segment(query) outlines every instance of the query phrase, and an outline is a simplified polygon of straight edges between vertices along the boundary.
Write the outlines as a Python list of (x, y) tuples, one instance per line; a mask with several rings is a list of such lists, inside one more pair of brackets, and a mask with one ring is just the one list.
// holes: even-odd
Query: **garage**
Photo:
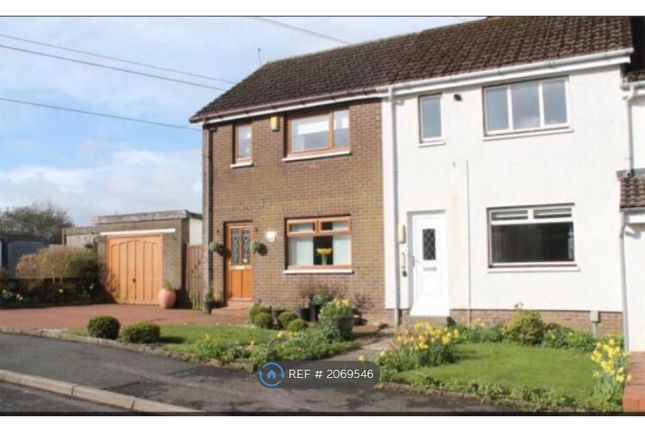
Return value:
[(108, 275), (109, 290), (115, 292), (115, 298), (119, 303), (134, 304), (153, 304), (157, 302), (157, 297), (162, 284), (162, 240), (160, 235), (153, 236), (139, 236), (109, 237), (106, 242), (106, 267)]

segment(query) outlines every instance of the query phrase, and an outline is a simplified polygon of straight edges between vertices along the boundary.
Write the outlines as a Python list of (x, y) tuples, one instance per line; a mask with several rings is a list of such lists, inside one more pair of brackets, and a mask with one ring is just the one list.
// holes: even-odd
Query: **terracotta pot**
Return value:
[(158, 298), (159, 300), (159, 304), (162, 309), (169, 309), (174, 307), (176, 300), (176, 294), (175, 290), (171, 289), (162, 288), (159, 292)]

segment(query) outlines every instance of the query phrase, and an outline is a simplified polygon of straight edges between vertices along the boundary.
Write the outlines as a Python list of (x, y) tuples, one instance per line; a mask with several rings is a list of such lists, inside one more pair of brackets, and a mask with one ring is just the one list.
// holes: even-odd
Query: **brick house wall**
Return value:
[[(269, 116), (258, 118), (252, 121), (253, 167), (233, 168), (233, 123), (220, 124), (210, 129), (204, 140), (204, 207), (205, 221), (204, 238), (225, 243), (226, 223), (252, 221), (255, 238), (265, 243), (268, 251), (264, 256), (254, 255), (254, 300), (275, 307), (296, 308), (304, 302), (301, 292), (301, 286), (313, 283), (331, 286), (338, 294), (351, 299), (361, 296), (367, 301), (366, 313), (373, 315), (384, 312), (382, 169), (381, 142), (381, 106), (378, 100), (352, 104), (349, 109), (351, 155), (285, 162), (285, 117), (280, 117), (280, 131), (271, 131)], [(352, 231), (352, 274), (284, 274), (287, 254), (285, 232), (286, 220), (292, 218), (335, 216), (351, 215)], [(211, 253), (210, 266), (211, 282), (216, 300), (225, 297), (225, 258)], [(277, 232), (276, 240), (270, 243), (265, 240), (265, 233), (270, 230)]]

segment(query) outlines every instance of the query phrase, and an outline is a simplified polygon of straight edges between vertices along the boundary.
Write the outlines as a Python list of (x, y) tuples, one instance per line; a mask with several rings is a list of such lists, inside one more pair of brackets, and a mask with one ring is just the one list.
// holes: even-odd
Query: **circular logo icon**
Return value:
[(283, 367), (277, 363), (273, 362), (267, 362), (260, 367), (258, 371), (258, 379), (261, 384), (266, 387), (270, 388), (274, 388), (280, 385), (285, 377), (285, 373)]

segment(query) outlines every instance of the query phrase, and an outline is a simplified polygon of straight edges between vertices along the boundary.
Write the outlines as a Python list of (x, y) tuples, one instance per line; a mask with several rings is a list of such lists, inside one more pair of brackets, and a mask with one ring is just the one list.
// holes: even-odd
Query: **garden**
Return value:
[(78, 303), (92, 303), (104, 300), (104, 291), (99, 280), (99, 265), (95, 250), (91, 249), (73, 248), (60, 246), (41, 249), (38, 253), (22, 256), (17, 264), (16, 273), (11, 275), (0, 268), (0, 308), (7, 308)]
[(484, 398), (499, 404), (505, 404), (535, 411), (567, 411), (620, 412), (623, 388), (629, 378), (626, 367), (627, 357), (622, 348), (622, 339), (615, 337), (594, 338), (590, 333), (574, 330), (555, 324), (544, 324), (538, 312), (518, 309), (514, 317), (504, 325), (483, 326), (471, 328), (457, 326), (438, 328), (426, 323), (419, 323), (412, 327), (403, 329), (395, 338), (390, 348), (382, 351), (373, 357), (362, 357), (380, 365), (382, 380), (387, 384), (401, 384), (430, 392), (452, 392)]

